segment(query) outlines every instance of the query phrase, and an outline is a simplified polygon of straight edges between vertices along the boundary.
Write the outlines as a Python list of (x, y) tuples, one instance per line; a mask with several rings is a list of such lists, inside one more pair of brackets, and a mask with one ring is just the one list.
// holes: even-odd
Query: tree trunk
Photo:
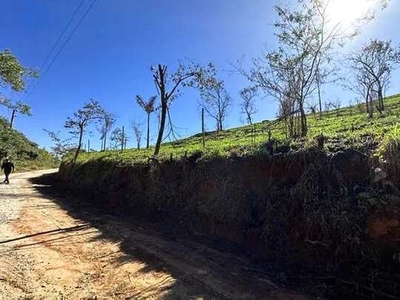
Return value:
[(154, 153), (154, 156), (157, 156), (159, 153), (160, 148), (163, 136), (164, 129), (165, 125), (167, 110), (167, 102), (164, 98), (164, 96), (163, 94), (161, 101), (162, 105), (161, 110), (161, 116), (160, 127), (158, 135)]
[(12, 111), (12, 114), (10, 122), (10, 129), (14, 128), (13, 127), (13, 124), (15, 119), (16, 111), (14, 108)]
[(299, 106), (301, 123), (300, 136), (303, 137), (307, 136), (308, 131), (307, 120), (303, 105), (302, 104)]
[(162, 141), (164, 131), (167, 112), (168, 106), (168, 100), (170, 95), (167, 94), (165, 85), (166, 81), (165, 74), (166, 76), (166, 69), (161, 66), (163, 65), (158, 65), (158, 73), (159, 77), (158, 79), (156, 78), (159, 89), (161, 101), (161, 119), (159, 123), (159, 130), (155, 148), (154, 155), (156, 157), (159, 153)]
[(121, 151), (125, 150), (124, 149), (125, 137), (124, 126), (122, 126), (122, 130), (121, 145)]
[(73, 161), (75, 163), (79, 154), (81, 148), (83, 135), (83, 127), (80, 128), (79, 139), (78, 146), (75, 153)]
[(103, 150), (106, 151), (106, 147), (107, 137), (107, 129), (104, 133), (104, 141)]
[(205, 125), (204, 116), (205, 118), (204, 108), (202, 108), (202, 145), (204, 149), (205, 147)]
[(321, 96), (320, 83), (318, 79), (317, 84), (318, 91), (319, 107), (319, 117), (321, 120), (322, 116), (322, 101)]
[(380, 112), (383, 112), (385, 110), (383, 96), (383, 91), (381, 86), (379, 86), (378, 89), (378, 98), (379, 108)]
[(149, 146), (149, 142), (150, 128), (150, 113), (148, 113), (147, 124), (147, 143), (146, 147), (148, 150)]

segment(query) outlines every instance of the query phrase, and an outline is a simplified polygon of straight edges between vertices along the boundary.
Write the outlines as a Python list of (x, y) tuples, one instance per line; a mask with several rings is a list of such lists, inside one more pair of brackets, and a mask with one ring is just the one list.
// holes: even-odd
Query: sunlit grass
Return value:
[[(178, 160), (185, 156), (201, 151), (204, 157), (226, 157), (234, 155), (250, 155), (263, 150), (263, 144), (268, 140), (269, 132), (277, 144), (286, 144), (294, 149), (313, 145), (316, 136), (323, 134), (327, 139), (328, 150), (330, 144), (341, 143), (355, 147), (366, 147), (366, 140), (373, 141), (377, 144), (382, 143), (386, 133), (396, 126), (399, 122), (400, 110), (400, 94), (386, 99), (386, 109), (383, 114), (375, 113), (374, 118), (370, 119), (365, 112), (364, 104), (325, 112), (320, 119), (318, 114), (308, 116), (309, 133), (306, 139), (292, 140), (287, 140), (284, 128), (284, 123), (279, 121), (265, 121), (251, 126), (247, 126), (226, 130), (219, 133), (207, 133), (205, 138), (206, 144), (205, 148), (202, 147), (202, 135), (198, 134), (191, 137), (163, 144), (158, 159), (163, 160)], [(83, 162), (94, 159), (119, 162), (123, 164), (135, 164), (146, 163), (153, 153), (154, 149), (130, 149), (122, 151), (113, 151), (81, 153), (77, 162)]]

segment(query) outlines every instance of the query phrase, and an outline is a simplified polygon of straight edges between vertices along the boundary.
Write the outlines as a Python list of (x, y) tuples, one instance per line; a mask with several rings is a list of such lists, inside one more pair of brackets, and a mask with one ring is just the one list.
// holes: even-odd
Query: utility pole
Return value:
[(204, 108), (202, 108), (202, 143), (204, 149), (205, 147), (205, 128), (204, 113)]
[(125, 150), (124, 149), (125, 137), (124, 126), (122, 126), (122, 130), (121, 145), (121, 151)]
[(14, 120), (16, 116), (16, 109), (13, 109), (12, 112), (12, 114), (10, 122), (10, 129), (14, 128), (13, 127)]
[(90, 151), (90, 140), (88, 140), (88, 149), (87, 147), (89, 153)]

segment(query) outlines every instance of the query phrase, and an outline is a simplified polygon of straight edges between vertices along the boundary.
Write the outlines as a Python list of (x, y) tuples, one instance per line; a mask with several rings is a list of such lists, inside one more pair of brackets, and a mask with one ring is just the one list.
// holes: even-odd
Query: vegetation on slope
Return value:
[[(220, 132), (207, 134), (206, 149), (202, 148), (201, 134), (162, 146), (161, 158), (165, 160), (174, 159), (156, 166), (146, 165), (153, 149), (82, 153), (76, 162), (66, 161), (60, 167), (59, 178), (73, 190), (85, 192), (85, 200), (92, 205), (147, 218), (152, 222), (159, 220), (170, 226), (180, 226), (186, 230), (218, 239), (226, 240), (242, 246), (253, 255), (273, 261), (292, 279), (299, 280), (300, 285), (316, 295), (333, 299), (393, 299), (400, 293), (398, 285), (400, 256), (399, 240), (400, 200), (398, 188), (400, 163), (400, 132), (398, 124), (400, 105), (400, 95), (386, 99), (386, 113), (369, 119), (363, 107), (350, 107), (324, 113), (321, 119), (316, 115), (309, 115), (309, 134), (307, 138), (287, 139), (283, 121), (279, 120), (255, 124), (254, 129), (248, 126)], [(268, 152), (268, 137), (275, 142), (274, 151), (289, 154), (272, 156)], [(323, 150), (313, 149), (322, 133), (327, 138)], [(204, 151), (203, 157), (194, 164), (195, 154)], [(377, 168), (378, 172), (371, 172), (371, 167), (384, 166), (386, 173)], [(380, 163), (370, 157), (379, 155)], [(186, 151), (189, 158), (180, 160)]]
[[(281, 120), (265, 121), (252, 125), (218, 132), (208, 132), (205, 137), (206, 143), (205, 149), (202, 145), (202, 134), (197, 134), (191, 137), (164, 144), (158, 157), (160, 161), (172, 159), (176, 160), (201, 152), (203, 157), (220, 157), (243, 156), (267, 152), (266, 144), (270, 139), (273, 143), (275, 152), (287, 152), (316, 146), (318, 137), (323, 135), (325, 139), (324, 149), (328, 151), (335, 151), (347, 148), (354, 148), (367, 150), (382, 156), (384, 144), (388, 144), (388, 133), (395, 131), (399, 122), (400, 110), (400, 95), (395, 95), (385, 100), (387, 108), (382, 114), (376, 114), (373, 118), (369, 118), (365, 111), (365, 105), (363, 104), (325, 112), (320, 119), (319, 114), (312, 114), (308, 116), (309, 128), (308, 138), (290, 139), (286, 137), (285, 123)], [(154, 149), (130, 149), (122, 151), (111, 151), (84, 153), (80, 155), (77, 162), (81, 163), (97, 159), (117, 162), (121, 164), (136, 164), (147, 163), (152, 154)], [(399, 139), (400, 135), (391, 134), (392, 139)]]
[(9, 156), (15, 164), (16, 168), (16, 171), (22, 171), (42, 169), (53, 168), (58, 166), (58, 161), (49, 153), (43, 149), (38, 148), (38, 145), (30, 141), (21, 133), (14, 129), (10, 129), (10, 125), (4, 118), (0, 117), (0, 159)]

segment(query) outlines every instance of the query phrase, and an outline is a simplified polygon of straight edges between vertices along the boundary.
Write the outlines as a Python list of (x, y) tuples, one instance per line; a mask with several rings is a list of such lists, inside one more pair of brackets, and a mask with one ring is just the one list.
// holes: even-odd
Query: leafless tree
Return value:
[[(252, 68), (249, 72), (243, 71), (243, 67), (237, 69), (255, 85), (280, 102), (280, 113), (289, 123), (291, 136), (306, 136), (308, 131), (305, 107), (306, 103), (314, 93), (318, 91), (322, 111), (322, 101), (320, 95), (321, 85), (327, 80), (326, 75), (331, 73), (330, 63), (332, 58), (335, 54), (335, 50), (342, 46), (347, 39), (351, 38), (351, 34), (344, 31), (339, 24), (334, 24), (329, 17), (329, 1), (319, 0), (297, 0), (297, 6), (275, 6), (278, 17), (278, 21), (275, 24), (277, 38), (279, 45), (275, 51), (269, 52), (262, 58), (254, 59)], [(364, 19), (369, 19), (366, 15)]]
[(371, 78), (365, 70), (359, 70), (353, 74), (354, 79), (347, 80), (347, 82), (345, 85), (348, 89), (361, 96), (365, 103), (366, 112), (371, 119), (373, 117), (374, 109), (373, 101), (374, 99), (374, 91), (373, 87), (375, 82), (373, 78)]
[(364, 97), (369, 116), (372, 117), (374, 107), (373, 103), (375, 96), (377, 100), (376, 109), (382, 113), (385, 109), (384, 101), (385, 91), (390, 82), (392, 72), (400, 63), (400, 49), (396, 49), (391, 46), (391, 42), (376, 40), (371, 40), (370, 42), (362, 47), (360, 51), (350, 54), (348, 58), (355, 76), (351, 85), (353, 90)]
[[(142, 134), (141, 125), (140, 123), (134, 121), (133, 123), (132, 121), (132, 128), (137, 144), (137, 149), (140, 149), (141, 145)], [(147, 149), (149, 146), (149, 144), (147, 140)]]
[(242, 100), (242, 101), (240, 105), (241, 107), (241, 113), (245, 116), (247, 124), (252, 125), (253, 123), (253, 115), (257, 113), (258, 111), (255, 104), (255, 99), (258, 95), (258, 91), (257, 87), (249, 87), (242, 89), (239, 93)]
[(334, 109), (336, 112), (336, 116), (339, 116), (340, 114), (341, 103), (339, 99), (337, 99), (337, 100), (329, 102), (329, 104), (328, 104), (330, 108)]
[(116, 121), (116, 119), (115, 115), (111, 113), (104, 110), (103, 110), (99, 119), (99, 123), (100, 127), (99, 126), (98, 130), (101, 134), (100, 139), (102, 143), (101, 148), (101, 150), (105, 151), (107, 147), (107, 136)]
[(160, 125), (155, 147), (154, 156), (158, 156), (160, 149), (162, 140), (163, 140), (164, 131), (169, 109), (174, 99), (175, 99), (180, 95), (179, 87), (190, 87), (211, 86), (216, 82), (213, 78), (215, 71), (214, 65), (210, 64), (205, 67), (192, 63), (187, 64), (180, 64), (176, 72), (168, 73), (168, 66), (159, 64), (157, 67), (152, 67), (151, 70), (158, 94), (159, 94), (161, 104), (160, 113)]
[(60, 159), (66, 154), (70, 152), (75, 147), (73, 143), (71, 143), (71, 139), (67, 139), (63, 140), (60, 136), (60, 132), (55, 132), (44, 129), (43, 129), (48, 135), (51, 140), (54, 144), (54, 145), (51, 149), (55, 156)]
[(111, 133), (110, 139), (111, 143), (111, 145), (110, 143), (112, 149), (115, 150), (119, 148), (123, 149), (124, 143), (125, 143), (125, 139), (124, 134), (121, 128), (117, 127)]
[(232, 104), (232, 98), (226, 90), (223, 82), (218, 82), (220, 83), (216, 84), (211, 88), (207, 88), (201, 91), (201, 95), (202, 101), (200, 104), (201, 107), (204, 108), (207, 114), (216, 121), (216, 131), (219, 132), (223, 130), (224, 126), (224, 122), (227, 116), (229, 109)]
[[(323, 66), (323, 62), (328, 56), (338, 37), (338, 30), (336, 26), (328, 30), (326, 8), (321, 1), (309, 1), (299, 1), (301, 7), (294, 10), (289, 7), (275, 6), (279, 18), (275, 25), (277, 31), (276, 35), (280, 44), (277, 50), (267, 53), (264, 59), (257, 59), (253, 61), (253, 67), (247, 77), (257, 86), (263, 89), (269, 94), (280, 101), (281, 113), (285, 113), (284, 117), (290, 121), (291, 135), (307, 136), (307, 120), (305, 108), (305, 103), (321, 84), (321, 77)], [(299, 115), (299, 132), (294, 124), (293, 117)]]

